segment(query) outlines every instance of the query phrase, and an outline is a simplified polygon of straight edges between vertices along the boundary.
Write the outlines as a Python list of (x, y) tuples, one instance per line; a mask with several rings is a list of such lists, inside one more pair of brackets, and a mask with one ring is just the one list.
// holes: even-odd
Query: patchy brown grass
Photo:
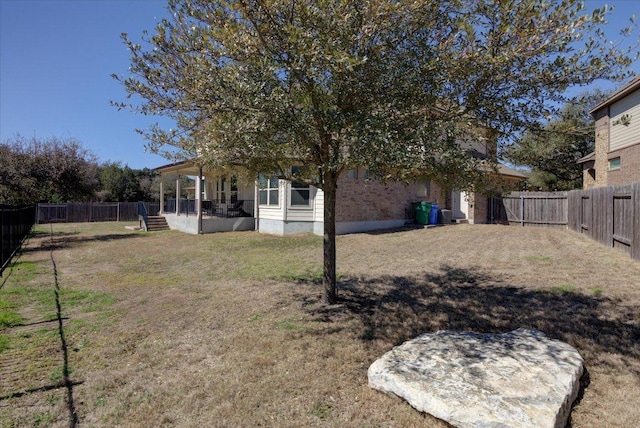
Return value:
[[(292, 426), (375, 427), (447, 426), (414, 410), (406, 403), (368, 388), (366, 373), (370, 363), (394, 346), (421, 333), (445, 329), (502, 332), (522, 327), (536, 328), (577, 348), (587, 364), (583, 393), (572, 414), (572, 427), (633, 427), (640, 417), (640, 263), (566, 230), (468, 225), (338, 237), (339, 305), (327, 306), (321, 302), (321, 239), (314, 236), (276, 237), (247, 232), (194, 236), (176, 232), (138, 233), (125, 230), (122, 223), (53, 225), (53, 240), (48, 236), (49, 226), (40, 226), (13, 267), (6, 273), (0, 295), (0, 309), (14, 314), (0, 332), (5, 338), (0, 360), (0, 426), (67, 426), (75, 413), (82, 426)], [(59, 286), (57, 311), (54, 273)]]

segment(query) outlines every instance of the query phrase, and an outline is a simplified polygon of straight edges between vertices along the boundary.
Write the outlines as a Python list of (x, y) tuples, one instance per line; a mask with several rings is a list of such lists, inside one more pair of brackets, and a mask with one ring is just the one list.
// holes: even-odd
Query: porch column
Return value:
[(164, 176), (165, 175), (161, 174), (160, 189), (160, 205), (159, 212), (160, 214), (164, 214), (164, 189), (163, 182)]
[(180, 195), (181, 191), (180, 186), (180, 175), (177, 175), (176, 182), (176, 209), (175, 211), (176, 215), (179, 215), (180, 211)]
[(202, 168), (199, 168), (199, 171), (195, 186), (195, 196), (196, 200), (195, 201), (197, 216), (197, 233), (200, 234), (202, 233)]
[(254, 230), (259, 231), (259, 222), (260, 218), (259, 207), (259, 184), (258, 180), (255, 180), (254, 183)]

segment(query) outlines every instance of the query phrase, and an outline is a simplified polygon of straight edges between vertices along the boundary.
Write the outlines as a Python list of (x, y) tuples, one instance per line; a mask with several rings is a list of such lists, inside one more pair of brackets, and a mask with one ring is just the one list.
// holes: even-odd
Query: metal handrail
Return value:
[[(240, 199), (232, 202), (228, 199), (224, 200), (202, 200), (202, 214), (207, 216), (224, 217), (253, 217), (254, 213), (254, 201), (251, 199)], [(180, 213), (182, 215), (188, 216), (196, 214), (196, 200), (192, 199), (179, 199)], [(175, 211), (176, 203), (176, 199), (166, 199), (165, 204), (164, 211), (170, 213)]]
[(138, 204), (138, 211), (139, 221), (140, 227), (144, 229), (145, 232), (148, 231), (148, 225), (147, 227), (148, 219), (148, 214), (146, 206), (147, 205), (143, 202), (139, 201)]

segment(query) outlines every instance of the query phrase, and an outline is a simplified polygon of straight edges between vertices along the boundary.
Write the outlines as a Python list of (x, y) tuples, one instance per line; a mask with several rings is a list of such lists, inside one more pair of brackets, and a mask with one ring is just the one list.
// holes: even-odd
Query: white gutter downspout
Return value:
[(164, 214), (164, 188), (163, 184), (164, 178), (164, 174), (161, 174), (160, 189), (160, 207), (159, 212), (160, 214)]
[(176, 205), (175, 210), (176, 216), (179, 216), (180, 210), (180, 195), (181, 191), (180, 186), (180, 175), (177, 175), (176, 182)]

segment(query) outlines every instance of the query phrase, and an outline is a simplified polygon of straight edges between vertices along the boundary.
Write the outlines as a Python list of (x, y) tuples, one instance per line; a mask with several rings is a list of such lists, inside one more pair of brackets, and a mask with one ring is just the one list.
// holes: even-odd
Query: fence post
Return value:
[(633, 206), (633, 219), (631, 237), (632, 235), (631, 250), (631, 257), (636, 260), (640, 260), (640, 181), (633, 184), (631, 191), (631, 202)]
[(523, 228), (525, 224), (524, 220), (525, 212), (525, 208), (524, 195), (522, 195), (520, 196), (521, 202), (521, 225)]

